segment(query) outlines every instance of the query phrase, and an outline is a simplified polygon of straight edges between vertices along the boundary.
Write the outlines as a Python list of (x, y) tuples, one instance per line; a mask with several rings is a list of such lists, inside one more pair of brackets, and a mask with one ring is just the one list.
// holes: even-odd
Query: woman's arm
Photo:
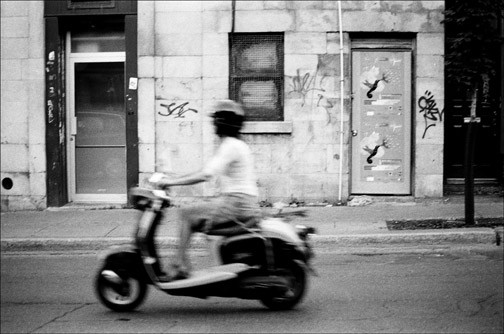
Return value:
[(195, 172), (175, 178), (164, 177), (158, 182), (157, 182), (159, 186), (166, 187), (174, 186), (191, 185), (211, 180), (211, 175), (207, 174), (202, 171)]

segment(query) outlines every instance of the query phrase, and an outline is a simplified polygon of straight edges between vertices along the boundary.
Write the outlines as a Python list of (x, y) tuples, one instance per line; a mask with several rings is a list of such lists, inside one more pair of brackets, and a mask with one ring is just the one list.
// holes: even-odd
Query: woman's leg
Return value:
[(191, 236), (193, 232), (200, 231), (204, 222), (210, 218), (210, 211), (212, 210), (212, 206), (205, 203), (204, 204), (191, 206), (180, 209), (179, 214), (180, 219), (179, 232), (179, 243), (174, 264), (183, 270), (190, 271), (191, 267), (187, 252), (190, 245)]

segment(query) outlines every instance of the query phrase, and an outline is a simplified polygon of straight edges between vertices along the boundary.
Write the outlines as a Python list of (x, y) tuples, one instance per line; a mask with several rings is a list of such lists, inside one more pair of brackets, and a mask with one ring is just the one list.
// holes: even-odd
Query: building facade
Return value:
[[(242, 137), (253, 149), (261, 202), (345, 203), (353, 194), (423, 197), (443, 196), (444, 104), (444, 1), (90, 1), (66, 0), (61, 1), (2, 1), (1, 148), (2, 210), (38, 209), (80, 202), (127, 203), (127, 188), (140, 184), (155, 171), (180, 174), (198, 170), (212, 154), (216, 141), (208, 111), (215, 100), (230, 98), (242, 101), (248, 116)], [(216, 183), (173, 189), (178, 198), (189, 200), (214, 194)]]

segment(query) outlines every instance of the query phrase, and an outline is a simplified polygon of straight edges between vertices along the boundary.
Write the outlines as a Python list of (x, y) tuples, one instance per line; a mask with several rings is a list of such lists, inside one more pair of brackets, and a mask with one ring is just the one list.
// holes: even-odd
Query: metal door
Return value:
[(351, 194), (392, 194), (405, 195), (411, 193), (411, 178), (410, 174), (411, 164), (411, 50), (352, 50), (352, 89), (353, 93), (352, 110), (352, 125)]
[(69, 50), (67, 79), (68, 83), (68, 152), (68, 161), (69, 199), (74, 202), (114, 202), (125, 203), (127, 199), (126, 127), (125, 88), (124, 74), (125, 70), (125, 52), (73, 52)]

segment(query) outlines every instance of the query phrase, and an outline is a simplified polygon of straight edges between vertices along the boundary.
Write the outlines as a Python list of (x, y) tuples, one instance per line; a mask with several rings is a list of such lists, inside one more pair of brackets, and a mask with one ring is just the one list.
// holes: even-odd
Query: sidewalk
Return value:
[[(354, 207), (348, 206), (285, 208), (284, 212), (303, 209), (307, 211), (307, 217), (292, 217), (291, 223), (312, 226), (317, 229), (317, 235), (311, 237), (315, 246), (345, 246), (405, 244), (412, 246), (416, 245), (453, 243), (468, 244), (496, 244), (497, 239), (502, 237), (502, 226), (494, 229), (485, 227), (420, 230), (388, 230), (386, 220), (464, 219), (464, 197), (451, 197), (442, 199), (430, 200), (385, 201), (377, 198), (371, 205)], [(52, 208), (42, 211), (1, 212), (1, 251), (32, 251), (97, 250), (104, 249), (112, 245), (130, 242), (139, 211), (131, 209), (105, 209), (98, 207), (67, 206), (60, 208)], [(476, 196), (475, 201), (475, 218), (504, 218), (504, 205), (502, 197)], [(177, 241), (176, 208), (168, 211), (165, 223), (160, 226), (157, 239), (161, 248), (173, 248)], [(196, 248), (202, 246), (205, 241), (204, 237), (198, 234), (192, 245)], [(266, 213), (276, 213), (277, 209), (263, 208)]]

